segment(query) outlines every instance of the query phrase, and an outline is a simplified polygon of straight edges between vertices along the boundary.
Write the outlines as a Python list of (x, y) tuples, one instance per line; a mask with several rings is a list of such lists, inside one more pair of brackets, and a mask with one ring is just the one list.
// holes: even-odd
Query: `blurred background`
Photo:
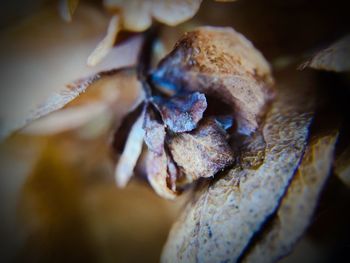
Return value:
[[(119, 80), (119, 76), (109, 76), (97, 82), (80, 102), (86, 115), (90, 115), (88, 103), (102, 101), (107, 91), (114, 96), (112, 114), (109, 106), (80, 124), (48, 131), (37, 129), (33, 132), (23, 132), (17, 133), (2, 141), (0, 147), (0, 262), (147, 262), (157, 262), (171, 225), (183, 207), (186, 195), (175, 201), (164, 200), (157, 196), (142, 177), (134, 178), (125, 189), (119, 189), (115, 186), (113, 174), (113, 159), (110, 147), (111, 132), (138, 98), (140, 89), (131, 82), (116, 91), (113, 82)], [(105, 59), (95, 67), (87, 67), (86, 59), (105, 34), (109, 20), (110, 14), (102, 8), (101, 1), (81, 1), (72, 21), (68, 24), (60, 17), (57, 1), (45, 1), (13, 0), (2, 3), (0, 10), (0, 128), (2, 137), (23, 123), (31, 112), (51, 94), (62, 90), (67, 84), (101, 71), (135, 65), (141, 42), (140, 34), (125, 33)], [(276, 75), (290, 68), (295, 68), (309, 56), (348, 33), (350, 16), (346, 1), (304, 0), (265, 1), (253, 0), (240, 0), (230, 3), (222, 3), (206, 0), (195, 17), (177, 27), (162, 27), (161, 39), (164, 48), (158, 54), (159, 58), (170, 51), (176, 41), (183, 32), (198, 25), (232, 26), (251, 40), (270, 62)], [(349, 259), (350, 233), (349, 191), (347, 186), (335, 176), (330, 176), (329, 184), (322, 197), (312, 225), (293, 253), (284, 262), (335, 262), (345, 258)], [(330, 99), (330, 105), (348, 122), (349, 74), (317, 72), (316, 76), (320, 89)], [(340, 154), (349, 143), (349, 127), (345, 124), (337, 150)]]

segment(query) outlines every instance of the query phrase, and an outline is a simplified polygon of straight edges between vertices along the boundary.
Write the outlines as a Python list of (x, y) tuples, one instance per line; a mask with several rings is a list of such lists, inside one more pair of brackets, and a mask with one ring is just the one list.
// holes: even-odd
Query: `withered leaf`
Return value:
[(265, 158), (266, 143), (262, 133), (259, 129), (251, 136), (246, 137), (239, 135), (234, 136), (231, 140), (235, 146), (236, 150), (239, 154), (240, 164), (243, 168), (255, 169), (259, 167), (263, 162)]
[(333, 132), (322, 135), (317, 138), (313, 138), (307, 148), (304, 155), (301, 163), (278, 209), (276, 216), (272, 219), (271, 226), (260, 234), (258, 238), (258, 242), (249, 250), (247, 255), (244, 257), (243, 262), (275, 262), (290, 252), (309, 224), (318, 200), (321, 191), (329, 175), (332, 164), (334, 150), (337, 139), (337, 132)]
[(207, 102), (204, 94), (197, 92), (192, 93), (174, 96), (169, 99), (164, 99), (160, 97), (155, 97), (154, 101), (161, 115), (164, 122), (170, 130), (177, 133), (190, 131), (196, 128), (198, 123), (202, 118), (205, 111), (207, 107)]
[(256, 169), (242, 168), (238, 165), (229, 171), (218, 180), (212, 183), (205, 184), (197, 190), (195, 198), (190, 201), (171, 231), (163, 251), (162, 262), (236, 262), (239, 257), (246, 247), (253, 236), (261, 227), (269, 216), (276, 210), (289, 182), (298, 166), (305, 148), (314, 105), (312, 86), (309, 80), (314, 80), (310, 76), (302, 75), (297, 79), (292, 72), (288, 72), (288, 78), (281, 79), (278, 87), (278, 96), (266, 118), (262, 130), (266, 145), (265, 161)]
[(205, 119), (200, 124), (197, 129), (191, 132), (177, 134), (170, 136), (168, 136), (167, 141), (169, 148), (175, 162), (185, 174), (188, 182), (191, 182), (201, 177), (209, 177), (213, 176), (218, 172), (231, 165), (234, 161), (234, 155), (227, 141), (227, 134), (215, 120), (211, 119)]
[[(65, 96), (72, 97), (75, 92), (66, 87), (76, 80), (94, 75), (98, 72), (102, 72), (123, 67), (135, 65), (142, 38), (138, 36), (128, 39), (117, 47), (114, 47), (105, 60), (94, 68), (86, 67), (86, 59), (96, 44), (96, 41), (108, 24), (108, 16), (101, 10), (94, 8), (82, 1), (75, 14), (73, 21), (68, 26), (57, 14), (57, 5), (45, 5), (41, 11), (33, 13), (23, 21), (16, 20), (12, 26), (5, 28), (0, 36), (0, 58), (1, 78), (4, 83), (0, 100), (0, 134), (1, 140), (32, 121), (31, 118), (45, 115), (45, 109), (60, 109), (59, 100), (63, 105), (66, 101), (61, 98)], [(40, 113), (35, 109), (39, 104), (44, 112)], [(44, 107), (43, 102), (53, 103), (52, 107), (48, 106)], [(51, 96), (58, 98), (45, 100), (53, 93), (59, 93)]]
[(299, 68), (302, 69), (309, 67), (314, 69), (330, 71), (339, 72), (350, 72), (350, 35), (348, 35), (333, 44), (327, 48), (318, 52), (309, 60), (302, 64)]
[(142, 151), (143, 142), (145, 133), (143, 129), (144, 113), (142, 113), (133, 125), (128, 136), (123, 152), (119, 159), (115, 169), (115, 176), (116, 182), (119, 187), (125, 187), (128, 182), (133, 174), (134, 169), (137, 161)]
[(260, 118), (265, 112), (266, 106), (273, 96), (273, 92), (271, 88), (273, 82), (269, 65), (260, 52), (253, 47), (252, 43), (243, 36), (231, 28), (209, 27), (200, 27), (185, 34), (177, 43), (173, 51), (161, 61), (158, 67), (152, 75), (154, 82), (162, 84), (169, 83), (185, 90), (198, 91), (214, 96), (231, 105), (235, 112), (239, 131), (245, 134), (249, 134), (257, 128)]
[(149, 108), (146, 112), (144, 121), (143, 126), (144, 131), (145, 129), (145, 135), (144, 139), (146, 144), (147, 144), (149, 150), (152, 151), (158, 155), (162, 155), (164, 150), (164, 146), (165, 136), (166, 134), (164, 125), (155, 119), (155, 113)]
[(58, 93), (54, 93), (51, 97), (35, 110), (31, 114), (27, 120), (30, 124), (25, 127), (21, 132), (33, 134), (52, 134), (74, 129), (88, 122), (97, 116), (103, 114), (118, 117), (124, 115), (140, 96), (141, 87), (137, 80), (135, 71), (127, 68), (99, 73), (91, 77), (77, 81)]
[(27, 126), (20, 132), (26, 134), (39, 135), (46, 135), (55, 134), (69, 130), (73, 130), (86, 124), (102, 115), (106, 116), (110, 119), (108, 107), (105, 103), (101, 102), (92, 102), (83, 106), (78, 106), (71, 108), (67, 108), (56, 111), (35, 121)]
[(149, 181), (151, 185), (157, 194), (167, 199), (173, 200), (176, 196), (176, 194), (173, 190), (168, 187), (168, 182), (170, 179), (168, 172), (168, 158), (166, 154), (164, 148), (160, 155), (159, 155), (152, 151), (149, 151), (148, 154), (146, 163), (147, 175)]

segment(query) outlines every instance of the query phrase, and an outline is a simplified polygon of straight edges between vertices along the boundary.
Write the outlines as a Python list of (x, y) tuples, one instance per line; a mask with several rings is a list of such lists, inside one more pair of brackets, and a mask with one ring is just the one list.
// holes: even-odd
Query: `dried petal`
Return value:
[(115, 40), (120, 29), (119, 28), (119, 16), (115, 15), (111, 17), (111, 19), (108, 27), (106, 36), (105, 36), (90, 55), (87, 60), (87, 64), (90, 66), (94, 66), (98, 64), (111, 50), (113, 47)]
[(152, 16), (159, 21), (163, 23), (168, 25), (173, 26), (177, 25), (193, 17), (197, 12), (201, 4), (202, 0), (194, 0), (190, 1), (186, 0), (153, 0), (152, 11)]
[(204, 94), (197, 92), (189, 94), (174, 96), (167, 100), (157, 97), (154, 98), (155, 105), (157, 106), (164, 122), (171, 131), (175, 132), (185, 132), (190, 131), (196, 128), (198, 123), (202, 118), (205, 111), (207, 107), (207, 102)]
[(271, 100), (273, 93), (270, 87), (273, 83), (269, 65), (259, 51), (254, 48), (251, 42), (231, 28), (201, 27), (184, 35), (176, 45), (174, 49), (159, 65), (157, 69), (153, 74), (153, 81), (163, 83), (168, 82), (186, 90), (198, 91), (215, 96), (233, 107), (237, 120), (239, 131), (246, 134), (249, 134), (257, 129), (260, 118), (264, 114), (267, 103)]
[(176, 193), (173, 190), (169, 189), (167, 181), (169, 179), (168, 170), (168, 158), (164, 150), (161, 155), (159, 155), (151, 151), (149, 151), (147, 158), (147, 162), (146, 166), (148, 179), (151, 185), (157, 194), (167, 199), (173, 199), (176, 197)]
[(340, 72), (350, 72), (350, 34), (338, 41), (327, 48), (319, 52), (315, 55), (309, 60), (301, 65), (300, 68), (301, 69), (308, 67), (315, 69), (322, 70)]
[(117, 9), (121, 10), (122, 22), (125, 29), (132, 31), (137, 31), (135, 32), (143, 31), (150, 27), (152, 22), (151, 14), (152, 2), (150, 1), (130, 0), (126, 1), (122, 0), (104, 0), (104, 5), (109, 9), (113, 10)]
[(339, 155), (335, 161), (334, 168), (335, 168), (334, 171), (336, 175), (340, 178), (343, 183), (350, 187), (350, 146), (346, 146), (348, 147)]
[(176, 25), (189, 19), (195, 15), (199, 8), (202, 0), (195, 0), (191, 1), (185, 0), (152, 0), (148, 1), (140, 0), (130, 0), (126, 1), (120, 0), (104, 0), (104, 5), (109, 9), (113, 10), (117, 9), (122, 11), (123, 25), (125, 29), (132, 31), (143, 31), (150, 27), (153, 17), (157, 20), (168, 25)]
[(162, 262), (236, 262), (254, 235), (262, 226), (267, 218), (277, 209), (279, 202), (298, 166), (305, 148), (314, 105), (313, 94), (310, 83), (310, 78), (292, 78), (293, 72), (288, 72), (289, 79), (279, 84), (279, 95), (271, 110), (268, 114), (263, 127), (263, 135), (266, 142), (265, 162), (256, 169), (242, 168), (238, 166), (229, 171), (216, 182), (204, 184), (197, 192), (195, 198), (190, 201), (179, 219), (173, 227), (163, 251)]
[(133, 174), (134, 169), (137, 161), (141, 153), (144, 137), (144, 131), (142, 127), (143, 125), (144, 114), (141, 114), (137, 120), (132, 127), (129, 134), (122, 154), (116, 166), (115, 172), (115, 176), (116, 182), (119, 187), (125, 187), (128, 182)]
[(63, 19), (68, 22), (70, 22), (75, 11), (78, 6), (79, 2), (79, 0), (60, 0), (60, 14)]
[(145, 115), (145, 119), (144, 121), (143, 128), (145, 131), (145, 136), (144, 140), (147, 145), (149, 150), (157, 154), (157, 155), (161, 155), (164, 151), (165, 129), (164, 125), (159, 122), (155, 119), (154, 112), (150, 109), (149, 108)]
[(227, 141), (227, 133), (221, 128), (217, 122), (211, 119), (207, 119), (202, 122), (197, 129), (191, 132), (187, 133), (176, 134), (172, 136), (169, 136), (168, 143), (169, 148), (175, 162), (183, 171), (187, 178), (188, 182), (191, 182), (201, 177), (209, 177), (213, 176), (217, 173), (233, 163), (234, 160), (233, 153)]
[(337, 133), (333, 132), (319, 137), (312, 140), (307, 148), (302, 161), (285, 196), (282, 201), (276, 216), (271, 223), (272, 226), (259, 235), (259, 242), (253, 246), (245, 257), (243, 262), (275, 262), (290, 252), (309, 224), (318, 200), (321, 191), (329, 175), (332, 164), (334, 150), (337, 139)]

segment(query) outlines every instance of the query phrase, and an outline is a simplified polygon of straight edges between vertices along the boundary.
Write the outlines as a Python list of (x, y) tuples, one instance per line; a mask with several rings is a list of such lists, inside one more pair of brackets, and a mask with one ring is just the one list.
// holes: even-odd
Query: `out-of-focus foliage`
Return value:
[[(182, 181), (176, 184), (174, 178), (179, 175), (184, 182), (192, 181), (175, 164), (175, 158), (169, 152), (166, 129), (162, 117), (157, 115), (144, 127), (151, 156), (143, 149), (132, 173), (137, 175), (124, 190), (118, 189), (114, 183), (115, 165), (121, 154), (111, 150), (111, 137), (125, 115), (139, 102), (138, 83), (133, 75), (123, 86), (116, 75), (105, 76), (83, 88), (86, 92), (76, 96), (65, 86), (81, 79), (88, 80), (98, 72), (135, 64), (142, 38), (122, 32), (115, 43), (114, 38), (123, 24), (123, 10), (110, 10), (115, 18), (97, 56), (101, 63), (94, 68), (85, 67), (86, 59), (91, 51), (104, 36), (110, 17), (101, 10), (101, 2), (81, 1), (70, 24), (61, 21), (55, 9), (34, 14), (16, 26), (1, 32), (1, 124), (3, 135), (23, 125), (31, 109), (54, 91), (68, 90), (67, 100), (59, 106), (64, 108), (36, 121), (24, 130), (27, 134), (17, 134), (0, 145), (1, 174), (2, 226), (5, 252), (20, 261), (50, 262), (54, 261), (115, 262), (157, 261), (171, 224), (176, 221), (163, 252), (163, 261), (174, 258), (186, 262), (184, 255), (196, 260), (210, 260), (222, 256), (231, 260), (267, 262), (283, 256), (295, 247), (297, 239), (301, 241), (289, 258), (294, 262), (327, 260), (338, 261), (344, 256), (350, 258), (345, 245), (349, 243), (349, 191), (339, 180), (347, 181), (349, 160), (348, 156), (349, 118), (347, 110), (349, 75), (306, 69), (302, 72), (295, 70), (304, 57), (346, 35), (347, 31), (348, 10), (342, 1), (253, 1), (243, 0), (229, 5), (204, 0), (193, 19), (175, 27), (160, 26), (160, 38), (156, 47), (157, 62), (170, 52), (183, 33), (201, 25), (232, 26), (251, 40), (271, 64), (276, 77), (277, 97), (266, 119), (257, 122), (257, 132), (250, 137), (232, 133), (237, 124), (237, 118), (230, 119), (230, 124), (225, 127), (225, 115), (209, 119), (214, 120), (234, 152), (235, 164), (229, 157), (230, 170), (191, 185), (190, 189), (183, 188)], [(333, 126), (320, 109), (319, 99), (328, 101), (327, 109), (333, 109), (340, 118), (340, 127), (323, 133), (314, 119), (323, 119), (326, 126)], [(195, 130), (175, 135), (195, 137), (199, 127), (215, 109), (226, 107), (205, 94), (208, 104), (203, 115), (194, 121)], [(343, 65), (347, 54), (340, 56), (327, 52), (326, 61), (333, 65)], [(145, 171), (156, 167), (149, 180), (158, 193), (175, 201), (169, 202), (158, 197), (147, 184)], [(184, 197), (188, 197), (185, 211), (180, 206)], [(334, 151), (336, 160), (332, 169)], [(178, 197), (183, 189), (185, 196)], [(186, 191), (194, 194), (186, 196)]]

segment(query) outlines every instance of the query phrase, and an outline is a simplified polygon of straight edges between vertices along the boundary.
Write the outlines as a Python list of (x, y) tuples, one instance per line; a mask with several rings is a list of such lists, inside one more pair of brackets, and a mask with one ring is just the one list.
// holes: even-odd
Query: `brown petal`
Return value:
[(155, 113), (150, 109), (149, 108), (145, 115), (145, 119), (143, 124), (143, 128), (145, 131), (145, 136), (144, 140), (147, 145), (149, 150), (157, 154), (158, 155), (162, 155), (164, 149), (165, 131), (165, 126), (155, 119)]
[(190, 1), (186, 0), (153, 0), (152, 7), (152, 13), (153, 17), (159, 21), (168, 25), (173, 26), (177, 25), (193, 17), (197, 12), (201, 4), (202, 0), (194, 0)]
[(260, 52), (253, 47), (252, 43), (243, 36), (231, 28), (207, 27), (200, 27), (193, 31), (186, 33), (178, 42), (173, 50), (159, 65), (153, 76), (156, 83), (169, 83), (185, 90), (198, 91), (215, 96), (226, 102), (234, 108), (239, 130), (241, 133), (249, 134), (257, 128), (260, 118), (264, 114), (267, 103), (271, 100), (273, 93), (271, 89), (272, 79), (269, 65)]
[(200, 124), (198, 128), (191, 132), (176, 134), (169, 137), (167, 142), (171, 153), (175, 162), (182, 170), (186, 176), (189, 183), (201, 177), (209, 177), (213, 176), (217, 173), (233, 163), (234, 160), (233, 153), (227, 141), (227, 133), (222, 129), (218, 123), (211, 119), (206, 119)]
[(151, 12), (152, 4), (150, 1), (136, 0), (130, 0), (126, 1), (122, 0), (105, 0), (104, 5), (109, 9), (113, 10), (117, 9), (121, 11), (121, 14), (124, 28), (131, 31), (143, 31), (147, 29), (151, 26), (152, 22)]
[(215, 182), (204, 184), (197, 192), (196, 196), (190, 201), (180, 217), (173, 227), (164, 248), (162, 258), (162, 262), (222, 262), (226, 261), (235, 262), (244, 250), (253, 236), (262, 226), (266, 220), (277, 208), (280, 200), (285, 192), (288, 185), (298, 166), (305, 148), (314, 105), (312, 86), (310, 82), (312, 76), (302, 75), (297, 79), (292, 72), (287, 72), (288, 78), (281, 78), (278, 97), (271, 110), (268, 114), (263, 127), (263, 134), (266, 144), (266, 150), (264, 162), (256, 169), (244, 168), (237, 166), (229, 171)]
[(168, 182), (169, 178), (168, 171), (168, 158), (164, 150), (161, 155), (159, 155), (151, 151), (149, 151), (147, 158), (147, 162), (146, 166), (147, 170), (147, 176), (149, 181), (151, 185), (158, 195), (167, 199), (171, 199), (172, 200), (176, 197), (176, 193), (168, 187)]
[(350, 146), (348, 145), (346, 149), (339, 155), (335, 161), (334, 167), (335, 169), (334, 171), (337, 176), (341, 179), (341, 181), (349, 187), (350, 187)]

